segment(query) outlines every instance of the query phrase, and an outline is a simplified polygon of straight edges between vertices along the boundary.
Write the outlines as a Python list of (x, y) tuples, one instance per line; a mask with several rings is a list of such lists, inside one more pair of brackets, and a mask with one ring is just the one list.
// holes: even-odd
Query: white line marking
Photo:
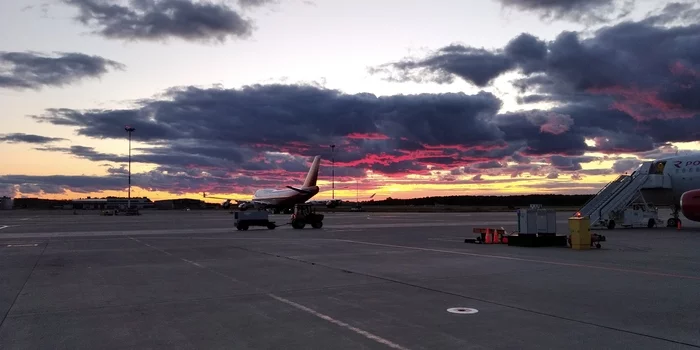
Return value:
[(452, 238), (428, 238), (428, 240), (437, 241), (454, 242), (462, 242), (464, 241), (463, 237), (462, 239)]
[(400, 345), (361, 329), (355, 327), (309, 308), (307, 307), (289, 300), (272, 294), (267, 294), (268, 296), (286, 304), (325, 320), (346, 329), (350, 330), (367, 338), (394, 349), (407, 349)]
[(469, 256), (500, 259), (508, 260), (540, 263), (554, 265), (573, 267), (579, 267), (629, 273), (636, 273), (654, 276), (670, 277), (691, 279), (694, 280), (700, 280), (700, 277), (696, 276), (683, 275), (679, 274), (657, 272), (653, 271), (603, 266), (574, 263), (570, 263), (548, 260), (543, 260), (500, 255), (481, 254), (448, 250), (425, 248), (368, 242), (351, 240), (337, 239), (337, 241), (360, 244), (398, 248), (402, 248), (423, 251), (444, 253)]
[(38, 244), (8, 244), (7, 247), (34, 247), (38, 246)]
[(0, 230), (4, 229), (9, 227), (10, 226), (4, 225), (0, 225)]
[[(147, 243), (141, 241), (132, 237), (129, 237), (129, 239), (151, 248), (165, 254), (170, 256), (174, 256), (174, 255), (166, 251), (151, 245)], [(186, 261), (184, 262), (189, 262), (189, 261), (179, 258), (181, 260)]]
[[(289, 238), (267, 237), (173, 237), (152, 236), (146, 238), (152, 240), (243, 240), (266, 241), (276, 241), (295, 242), (303, 244), (300, 240), (307, 241), (337, 241), (336, 239), (328, 238)], [(123, 237), (118, 237), (116, 238), (106, 238), (109, 239), (123, 239)]]
[(188, 263), (200, 268), (204, 268), (204, 266), (192, 261), (182, 258), (180, 259)]
[[(361, 335), (368, 339), (372, 340), (395, 349), (407, 350), (408, 349), (381, 337), (338, 320), (307, 307), (271, 293), (266, 293), (266, 295), (276, 300), (291, 306), (315, 316)], [(182, 258), (176, 256), (159, 248), (155, 247), (132, 237), (128, 237), (132, 240), (158, 251), (177, 258), (187, 263), (207, 270), (221, 276), (239, 283), (245, 284), (257, 290), (262, 290), (262, 289), (245, 282), (239, 280), (215, 270), (209, 269), (195, 262)]]

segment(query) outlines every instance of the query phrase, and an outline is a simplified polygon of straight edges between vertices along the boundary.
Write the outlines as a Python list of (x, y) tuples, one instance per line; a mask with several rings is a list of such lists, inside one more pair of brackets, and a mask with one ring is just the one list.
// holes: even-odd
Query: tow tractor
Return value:
[[(262, 226), (272, 230), (279, 226), (275, 222), (268, 219), (270, 214), (267, 210), (249, 211), (234, 211), (234, 226), (239, 230), (245, 231), (252, 226)], [(316, 229), (320, 229), (323, 225), (324, 215), (316, 213), (316, 210), (309, 204), (295, 204), (289, 225), (296, 229), (303, 229), (307, 224)]]
[(291, 217), (291, 226), (295, 229), (303, 229), (307, 223), (313, 227), (311, 228), (320, 229), (323, 225), (324, 214), (317, 214), (315, 208), (313, 208), (311, 204), (295, 204), (293, 213)]
[(234, 225), (239, 231), (241, 230), (245, 231), (251, 226), (261, 226), (266, 227), (269, 229), (275, 229), (276, 225), (274, 221), (269, 221), (269, 213), (263, 209), (259, 211), (234, 211)]

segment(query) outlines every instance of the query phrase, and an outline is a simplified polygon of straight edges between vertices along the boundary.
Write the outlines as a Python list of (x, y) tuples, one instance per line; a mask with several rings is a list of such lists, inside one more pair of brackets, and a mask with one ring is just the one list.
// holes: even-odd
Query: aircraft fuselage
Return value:
[(653, 162), (650, 170), (650, 174), (662, 174), (668, 177), (671, 182), (671, 191), (673, 199), (673, 205), (679, 206), (681, 196), (686, 192), (691, 190), (700, 189), (700, 153), (695, 154), (674, 156), (659, 159)]
[(261, 189), (256, 191), (251, 201), (254, 203), (264, 203), (263, 205), (267, 207), (290, 207), (298, 203), (303, 203), (305, 202), (314, 196), (319, 192), (319, 186), (310, 186), (308, 187), (301, 187), (302, 192), (290, 189)]

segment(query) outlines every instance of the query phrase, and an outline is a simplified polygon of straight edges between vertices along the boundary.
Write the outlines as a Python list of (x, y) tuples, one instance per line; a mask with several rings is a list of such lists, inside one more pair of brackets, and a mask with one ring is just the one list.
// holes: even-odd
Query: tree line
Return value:
[(515, 195), (493, 196), (470, 196), (466, 195), (444, 196), (437, 196), (406, 199), (394, 199), (389, 197), (384, 200), (378, 200), (371, 202), (366, 202), (362, 205), (408, 205), (423, 206), (427, 205), (464, 206), (499, 206), (518, 207), (527, 206), (531, 204), (540, 204), (544, 206), (559, 206), (563, 207), (574, 206), (582, 206), (595, 195), (585, 195), (544, 194), (537, 194), (535, 195)]

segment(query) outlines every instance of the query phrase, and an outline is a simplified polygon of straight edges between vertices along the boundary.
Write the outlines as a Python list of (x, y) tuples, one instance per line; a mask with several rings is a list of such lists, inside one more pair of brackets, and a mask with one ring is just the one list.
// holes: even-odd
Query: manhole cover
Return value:
[(478, 310), (477, 309), (461, 307), (457, 307), (453, 308), (450, 308), (446, 310), (451, 313), (462, 314), (474, 314), (478, 312)]

